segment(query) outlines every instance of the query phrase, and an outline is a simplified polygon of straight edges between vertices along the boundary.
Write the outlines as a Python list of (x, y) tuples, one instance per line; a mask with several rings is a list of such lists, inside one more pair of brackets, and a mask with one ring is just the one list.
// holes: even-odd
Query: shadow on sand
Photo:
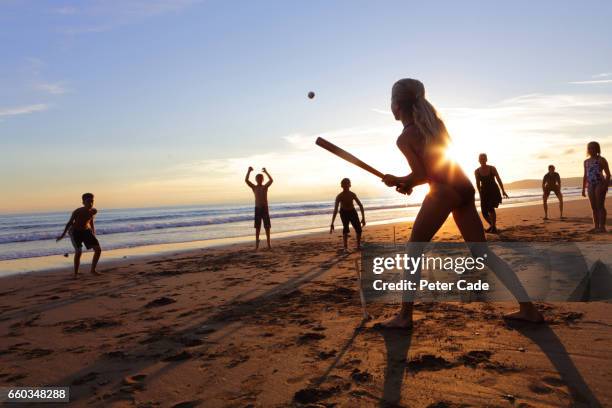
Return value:
[(600, 407), (602, 406), (587, 384), (570, 357), (564, 345), (548, 324), (537, 325), (516, 323), (508, 324), (508, 326), (514, 328), (520, 333), (532, 341), (543, 351), (563, 380), (567, 385), (573, 400), (571, 406), (580, 407)]
[(386, 364), (382, 398), (379, 403), (379, 407), (391, 407), (398, 406), (400, 402), (403, 379), (404, 379), (408, 353), (412, 339), (412, 331), (390, 330), (382, 330), (378, 332), (383, 336), (386, 349)]

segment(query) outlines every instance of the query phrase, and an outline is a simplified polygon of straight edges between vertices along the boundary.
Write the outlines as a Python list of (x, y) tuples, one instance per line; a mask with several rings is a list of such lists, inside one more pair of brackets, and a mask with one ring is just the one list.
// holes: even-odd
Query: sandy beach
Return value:
[[(331, 235), (324, 233), (273, 241), (274, 250), (253, 252), (251, 243), (211, 248), (109, 264), (101, 260), (99, 277), (89, 275), (85, 266), (79, 279), (72, 279), (69, 258), (65, 270), (12, 276), (0, 279), (0, 385), (70, 385), (73, 406), (120, 407), (236, 407), (293, 406), (331, 407), (384, 406), (434, 407), (492, 406), (507, 407), (612, 406), (612, 306), (607, 303), (540, 303), (547, 322), (542, 325), (509, 325), (500, 317), (514, 305), (495, 303), (416, 304), (416, 325), (411, 333), (375, 331), (372, 323), (394, 313), (394, 306), (372, 305), (368, 308), (375, 320), (363, 324), (354, 262), (360, 253), (342, 253), (340, 231)], [(611, 241), (611, 234), (586, 234), (592, 225), (588, 200), (566, 202), (566, 219), (543, 221), (541, 205), (499, 209), (500, 235), (487, 235), (490, 240), (519, 241)], [(409, 223), (365, 227), (364, 241), (391, 242), (394, 226), (398, 241), (406, 241), (410, 230)], [(451, 218), (434, 238), (443, 241), (461, 240)], [(550, 200), (550, 216), (558, 217), (558, 202)]]

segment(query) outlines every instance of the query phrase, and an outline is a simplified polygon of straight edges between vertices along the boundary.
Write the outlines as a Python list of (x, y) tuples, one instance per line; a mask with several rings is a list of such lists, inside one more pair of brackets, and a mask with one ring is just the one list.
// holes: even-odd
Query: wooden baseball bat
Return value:
[(384, 176), (384, 174), (356, 157), (343, 149), (337, 146), (321, 137), (316, 138), (316, 144), (343, 159), (377, 176), (382, 179)]

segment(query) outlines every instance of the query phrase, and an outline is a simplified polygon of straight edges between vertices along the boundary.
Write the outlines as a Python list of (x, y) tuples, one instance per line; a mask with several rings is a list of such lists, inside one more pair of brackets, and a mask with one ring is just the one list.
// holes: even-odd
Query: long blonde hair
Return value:
[(393, 86), (392, 91), (392, 102), (397, 103), (400, 110), (404, 115), (411, 115), (416, 126), (425, 138), (426, 144), (448, 144), (450, 137), (444, 123), (440, 118), (432, 104), (425, 98), (425, 89), (423, 83), (415, 79), (406, 78), (398, 80)]

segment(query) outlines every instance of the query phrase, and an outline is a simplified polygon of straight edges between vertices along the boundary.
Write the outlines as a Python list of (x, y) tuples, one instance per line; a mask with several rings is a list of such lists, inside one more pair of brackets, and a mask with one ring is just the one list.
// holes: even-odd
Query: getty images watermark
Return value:
[(360, 267), (362, 290), (367, 301), (395, 302), (399, 300), (444, 301), (607, 301), (612, 300), (612, 244), (601, 242), (574, 243), (570, 242), (494, 242), (490, 243), (409, 243), (404, 246), (371, 243), (364, 246)]

